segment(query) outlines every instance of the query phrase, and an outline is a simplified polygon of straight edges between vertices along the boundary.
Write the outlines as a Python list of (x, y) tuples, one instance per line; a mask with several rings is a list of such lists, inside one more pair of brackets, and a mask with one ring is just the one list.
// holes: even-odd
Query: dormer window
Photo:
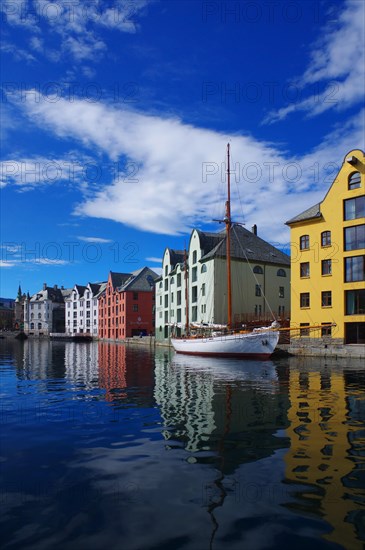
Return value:
[(355, 189), (360, 187), (361, 183), (361, 176), (360, 172), (353, 172), (353, 173), (349, 175), (348, 182), (348, 189), (350, 190)]

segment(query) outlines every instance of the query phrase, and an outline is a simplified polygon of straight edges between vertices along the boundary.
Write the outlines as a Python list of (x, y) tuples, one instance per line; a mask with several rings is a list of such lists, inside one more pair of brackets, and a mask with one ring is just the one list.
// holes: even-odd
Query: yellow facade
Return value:
[(336, 327), (309, 332), (302, 328), (301, 334), (316, 337), (330, 335), (334, 338), (342, 339), (344, 343), (365, 343), (365, 277), (364, 273), (365, 255), (364, 237), (365, 233), (365, 169), (364, 152), (360, 150), (353, 150), (346, 155), (341, 168), (322, 202), (286, 222), (291, 229), (291, 327), (329, 323), (336, 323)]

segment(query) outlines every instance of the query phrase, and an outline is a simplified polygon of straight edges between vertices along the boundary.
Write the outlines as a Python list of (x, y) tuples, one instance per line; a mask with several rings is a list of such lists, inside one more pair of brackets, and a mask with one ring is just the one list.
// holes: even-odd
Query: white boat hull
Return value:
[(271, 356), (279, 340), (279, 331), (264, 331), (241, 334), (221, 335), (202, 338), (172, 338), (171, 342), (176, 352), (189, 355), (212, 356), (252, 358), (265, 359)]

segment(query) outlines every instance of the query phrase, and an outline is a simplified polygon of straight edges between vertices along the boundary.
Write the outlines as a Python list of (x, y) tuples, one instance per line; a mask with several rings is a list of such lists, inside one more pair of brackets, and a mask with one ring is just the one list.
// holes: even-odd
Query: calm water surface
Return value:
[(365, 537), (365, 370), (361, 362), (292, 358), (264, 362), (194, 358), (175, 355), (161, 348), (154, 353), (141, 347), (127, 348), (121, 344), (95, 343), (90, 344), (35, 341), (19, 342), (0, 340), (1, 385), (1, 541), (5, 549), (35, 549), (210, 550), (236, 550), (290, 548), (363, 548)]

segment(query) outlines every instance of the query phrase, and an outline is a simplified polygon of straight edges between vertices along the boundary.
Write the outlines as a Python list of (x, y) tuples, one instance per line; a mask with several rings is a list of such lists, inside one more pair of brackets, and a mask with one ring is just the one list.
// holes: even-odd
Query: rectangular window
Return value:
[(193, 306), (195, 307), (192, 307), (192, 321), (195, 322), (197, 321), (197, 306)]
[(300, 237), (300, 250), (310, 249), (309, 248), (309, 235), (304, 235)]
[(309, 336), (309, 329), (303, 327), (309, 327), (309, 323), (300, 323), (300, 336)]
[(179, 291), (177, 291), (177, 304), (178, 306), (181, 305), (181, 290)]
[(175, 302), (174, 301), (174, 295), (175, 294), (171, 293), (171, 303)]
[(351, 220), (356, 219), (361, 217), (365, 217), (365, 195), (351, 199), (344, 200), (344, 220)]
[(168, 289), (168, 279), (165, 279), (164, 286), (164, 290), (167, 291)]
[(302, 262), (304, 263), (300, 263), (300, 277), (303, 278), (308, 278), (310, 275), (310, 266), (309, 262)]
[(321, 265), (321, 270), (322, 276), (329, 275), (333, 274), (332, 273), (332, 263), (330, 259), (326, 259), (328, 260), (322, 260)]
[(345, 269), (344, 267), (345, 275), (345, 282), (365, 281), (365, 256), (363, 255), (361, 256), (349, 257), (345, 258)]
[(205, 283), (203, 283), (201, 289), (201, 295), (204, 296), (205, 296), (205, 290), (206, 286)]
[(321, 295), (321, 299), (322, 307), (332, 307), (332, 292), (330, 291), (322, 291)]
[(331, 244), (331, 231), (325, 231), (321, 233), (321, 246), (323, 247), (330, 246)]
[(283, 286), (280, 286), (279, 289), (279, 298), (284, 298), (284, 293), (285, 291)]
[(138, 312), (138, 304), (133, 304), (133, 309), (132, 307), (133, 312)]
[(192, 287), (192, 301), (194, 304), (197, 300), (197, 286), (193, 286), (195, 287)]
[(353, 290), (345, 291), (346, 305), (346, 315), (352, 315), (365, 314), (365, 289), (358, 290)]
[(262, 295), (261, 292), (261, 285), (257, 284), (255, 286), (255, 296), (259, 296), (258, 297)]
[(344, 228), (344, 247), (345, 251), (352, 250), (356, 250), (365, 248), (365, 224), (355, 226), (351, 227)]
[(138, 300), (138, 292), (133, 292), (133, 300)]
[(177, 309), (177, 322), (181, 322), (181, 309)]
[(284, 317), (285, 313), (285, 306), (279, 306), (278, 311), (278, 313), (280, 317)]
[(321, 336), (323, 337), (332, 335), (332, 330), (331, 323), (325, 322), (323, 323), (322, 321), (321, 326), (322, 324), (321, 332)]
[(179, 274), (181, 273), (177, 274), (177, 287), (180, 287), (181, 285), (181, 274)]
[(201, 312), (202, 314), (206, 313), (206, 304), (202, 304), (201, 307)]
[(90, 308), (90, 301), (87, 301), (86, 304), (86, 308)]
[(168, 308), (168, 295), (165, 295), (164, 298), (164, 307), (167, 308)]
[(304, 293), (300, 293), (300, 307), (303, 308), (309, 308), (310, 306), (310, 293), (308, 292)]
[(191, 278), (192, 282), (196, 282), (197, 280), (197, 267), (194, 267), (192, 270), (192, 276)]

